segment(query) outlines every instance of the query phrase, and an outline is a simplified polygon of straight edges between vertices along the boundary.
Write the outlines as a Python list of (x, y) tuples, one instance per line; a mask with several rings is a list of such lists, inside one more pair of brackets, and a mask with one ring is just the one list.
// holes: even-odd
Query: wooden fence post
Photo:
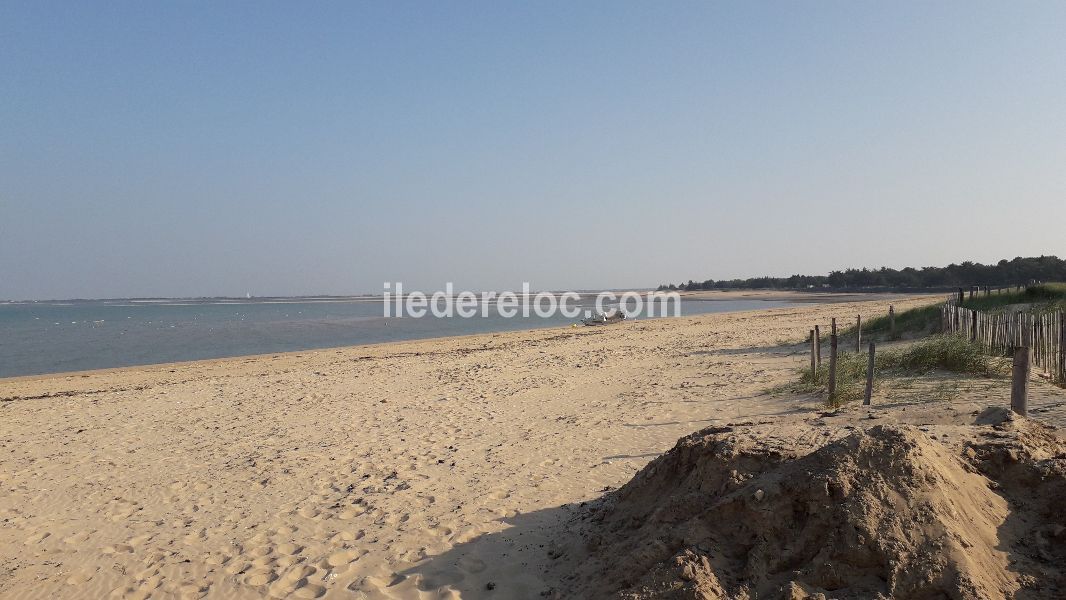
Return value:
[(1030, 371), (1030, 365), (1031, 355), (1030, 348), (1022, 346), (1016, 349), (1014, 354), (1012, 376), (1011, 399), (1011, 409), (1016, 413), (1022, 416), (1027, 416), (1028, 386), (1028, 382)]
[(1060, 365), (1059, 376), (1061, 382), (1066, 382), (1066, 313), (1060, 311), (1059, 315), (1060, 327), (1059, 354), (1059, 359)]
[(894, 339), (896, 334), (894, 306), (890, 304), (889, 309), (889, 315), (890, 335), (890, 339)]
[(829, 374), (828, 389), (830, 402), (835, 404), (836, 396), (836, 377), (837, 355), (837, 334), (832, 334), (830, 338), (830, 351)]
[(810, 329), (810, 354), (811, 376), (811, 383), (814, 384), (816, 380), (817, 367), (816, 356), (816, 333), (814, 329)]
[(959, 286), (958, 293), (958, 303), (956, 303), (961, 305), (964, 301), (964, 295), (963, 288)]
[(875, 362), (875, 344), (871, 341), (869, 344), (869, 352), (867, 374), (865, 391), (863, 405), (871, 405), (872, 390), (874, 378)]
[(822, 361), (821, 357), (820, 334), (820, 326), (816, 324), (815, 329), (815, 349), (817, 362), (817, 366), (820, 366)]
[(971, 309), (971, 334), (970, 339), (975, 342), (977, 339), (977, 314), (978, 314), (976, 309)]
[(856, 331), (856, 353), (861, 352), (861, 335), (862, 323), (861, 314), (857, 316)]

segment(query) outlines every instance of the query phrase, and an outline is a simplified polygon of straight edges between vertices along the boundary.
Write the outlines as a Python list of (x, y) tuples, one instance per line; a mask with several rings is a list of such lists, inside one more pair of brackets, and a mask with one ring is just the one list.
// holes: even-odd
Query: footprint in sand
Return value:
[(283, 555), (294, 555), (300, 553), (303, 549), (303, 547), (292, 543), (282, 543), (277, 545), (276, 552)]
[(149, 592), (160, 587), (163, 581), (162, 575), (154, 574), (142, 580), (138, 590)]
[(421, 598), (427, 596), (426, 592), (431, 592), (433, 598), (444, 598), (449, 597), (438, 594), (451, 584), (463, 581), (466, 577), (464, 573), (448, 569), (443, 569), (430, 572), (412, 575), (405, 583), (408, 583), (419, 592), (417, 597)]
[(62, 540), (65, 544), (72, 545), (79, 545), (87, 541), (90, 536), (92, 532), (88, 531), (79, 531), (67, 537)]
[(357, 531), (342, 531), (333, 536), (330, 541), (335, 544), (339, 544), (346, 542), (356, 541), (362, 539), (365, 535), (365, 530), (359, 530)]
[(278, 559), (275, 564), (282, 569), (290, 567), (303, 561), (305, 559), (302, 557), (297, 555), (295, 556), (285, 556)]
[(293, 591), (292, 596), (296, 598), (311, 599), (320, 597), (325, 593), (326, 588), (320, 585), (314, 584), (307, 584)]
[(224, 549), (221, 553), (210, 553), (210, 552), (203, 554), (201, 559), (204, 564), (215, 566), (225, 565), (231, 558), (228, 553), (228, 549)]
[(152, 580), (146, 581), (135, 587), (129, 586), (115, 589), (111, 593), (111, 597), (116, 598), (121, 598), (124, 600), (146, 600), (152, 597), (155, 590), (162, 584), (162, 578), (153, 578)]
[(319, 510), (313, 507), (303, 507), (298, 510), (297, 513), (299, 516), (310, 519), (314, 519), (316, 517), (320, 514)]
[(239, 560), (233, 560), (228, 564), (224, 570), (228, 575), (237, 575), (249, 570), (252, 566), (250, 563)]
[(153, 537), (150, 533), (145, 535), (137, 536), (132, 538), (127, 541), (127, 544), (135, 547), (139, 546), (152, 539)]
[(479, 573), (485, 570), (487, 566), (485, 562), (473, 556), (465, 555), (457, 561), (456, 565), (462, 572), (473, 574)]
[(419, 548), (419, 549), (407, 551), (398, 555), (400, 560), (409, 563), (415, 563), (426, 559), (428, 555), (425, 548)]
[(269, 545), (265, 545), (252, 548), (247, 554), (249, 556), (253, 558), (258, 558), (266, 556), (272, 553), (273, 547)]
[(462, 544), (470, 541), (478, 537), (481, 533), (480, 529), (472, 525), (468, 525), (461, 528), (452, 536), (450, 541), (454, 544)]
[(275, 564), (276, 560), (272, 554), (265, 555), (255, 558), (251, 561), (252, 568), (264, 568), (269, 567)]
[(134, 574), (134, 578), (139, 581), (143, 581), (148, 579), (158, 574), (159, 570), (159, 567), (154, 565), (149, 565), (148, 567)]
[(78, 569), (70, 574), (65, 581), (68, 585), (79, 586), (84, 584), (91, 580), (95, 573), (95, 572), (89, 569)]
[(187, 583), (181, 585), (178, 589), (179, 597), (183, 600), (194, 600), (202, 597), (206, 595), (210, 586), (193, 583)]
[(366, 512), (365, 508), (358, 506), (354, 506), (345, 509), (338, 514), (337, 518), (341, 520), (350, 520), (363, 514)]
[(347, 549), (331, 553), (325, 561), (326, 565), (333, 569), (344, 567), (357, 560), (370, 552), (365, 549)]
[[(301, 589), (308, 586), (307, 578), (316, 572), (315, 568), (308, 565), (297, 565), (288, 571), (272, 584), (268, 590), (268, 594), (273, 597), (283, 598), (295, 593)], [(317, 596), (311, 595), (312, 598)]]
[(199, 530), (192, 532), (183, 537), (183, 542), (188, 545), (196, 545), (206, 537), (206, 529), (201, 528)]
[(395, 527), (400, 524), (405, 523), (410, 519), (410, 514), (404, 513), (398, 515), (394, 514), (387, 516), (384, 521), (387, 525)]
[(244, 578), (244, 583), (251, 586), (256, 587), (268, 584), (276, 579), (277, 577), (273, 569), (267, 568), (257, 568), (248, 572)]
[(41, 531), (31, 535), (25, 540), (24, 545), (30, 545), (39, 543), (50, 536), (50, 532), (45, 531)]
[(436, 524), (429, 526), (429, 530), (435, 534), (439, 536), (444, 537), (450, 536), (453, 532), (453, 528), (445, 524)]

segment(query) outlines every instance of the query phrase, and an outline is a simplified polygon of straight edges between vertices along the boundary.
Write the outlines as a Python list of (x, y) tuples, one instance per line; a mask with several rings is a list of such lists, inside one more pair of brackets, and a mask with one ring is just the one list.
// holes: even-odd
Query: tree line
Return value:
[(850, 288), (943, 288), (966, 287), (973, 285), (988, 286), (1008, 286), (1023, 285), (1036, 281), (1066, 281), (1066, 261), (1055, 256), (1019, 257), (988, 265), (968, 261), (943, 267), (907, 267), (899, 270), (885, 267), (878, 269), (849, 269), (833, 271), (826, 275), (794, 275), (787, 277), (757, 277), (745, 279), (690, 281), (677, 284), (661, 284), (658, 290), (767, 289)]

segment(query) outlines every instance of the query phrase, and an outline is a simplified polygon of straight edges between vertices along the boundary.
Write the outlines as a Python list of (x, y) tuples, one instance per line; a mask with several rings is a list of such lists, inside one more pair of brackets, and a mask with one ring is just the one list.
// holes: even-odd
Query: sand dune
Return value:
[[(560, 593), (577, 555), (567, 554), (569, 527), (591, 501), (624, 483), (683, 436), (707, 426), (741, 422), (797, 422), (818, 417), (816, 398), (766, 396), (765, 389), (786, 380), (805, 358), (801, 348), (778, 348), (780, 342), (800, 340), (814, 323), (885, 313), (888, 302), (878, 301), (634, 322), (596, 329), (543, 330), (0, 381), (0, 563), (0, 596), (15, 598), (258, 598), (262, 597), (327, 598), (533, 598)], [(1033, 405), (1048, 421), (1063, 419), (1060, 396), (1038, 387)], [(952, 408), (960, 416), (1004, 399), (1007, 390), (983, 388), (978, 397)], [(894, 299), (898, 310), (929, 301)]]
[[(628, 484), (585, 515), (584, 539), (570, 545), (581, 564), (571, 575), (566, 597), (687, 598), (889, 599), (894, 598), (1060, 598), (1065, 581), (1061, 567), (1065, 512), (1060, 498), (1066, 489), (1066, 448), (1052, 428), (1027, 419), (1014, 419), (1005, 407), (992, 407), (961, 423), (922, 426), (890, 424), (845, 427), (842, 439), (820, 434), (832, 431), (813, 423), (787, 433), (742, 427), (712, 427), (681, 440), (669, 454), (653, 462)], [(806, 438), (831, 440), (813, 450), (801, 441)]]

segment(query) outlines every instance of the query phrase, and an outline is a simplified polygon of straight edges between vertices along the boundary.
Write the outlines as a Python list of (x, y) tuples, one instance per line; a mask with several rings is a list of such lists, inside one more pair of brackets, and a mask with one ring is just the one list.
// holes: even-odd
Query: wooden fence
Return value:
[(1032, 352), (1032, 364), (1054, 381), (1060, 383), (1066, 383), (1066, 320), (1062, 311), (1042, 313), (1005, 310), (997, 313), (987, 313), (959, 305), (959, 297), (953, 296), (942, 306), (942, 328), (945, 333), (961, 335), (981, 344), (991, 352), (1007, 355), (1020, 347), (1029, 347)]

